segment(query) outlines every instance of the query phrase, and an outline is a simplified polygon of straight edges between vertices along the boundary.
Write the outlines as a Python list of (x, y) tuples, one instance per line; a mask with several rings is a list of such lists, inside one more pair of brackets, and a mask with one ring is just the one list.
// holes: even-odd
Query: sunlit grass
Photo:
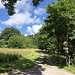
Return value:
[(68, 66), (64, 67), (65, 69), (72, 72), (73, 73), (75, 73), (75, 67), (73, 66), (66, 67)]
[[(13, 70), (23, 70), (26, 69), (35, 65), (34, 65), (36, 61), (39, 58), (40, 54), (36, 52), (38, 49), (8, 49), (8, 48), (0, 48), (0, 53), (3, 54), (4, 57), (3, 57), (3, 62), (0, 62), (0, 73), (3, 73), (3, 72), (13, 71)], [(10, 61), (4, 61), (5, 59), (7, 60), (9, 57), (12, 57), (9, 60), (12, 59), (11, 63)], [(17, 56), (20, 56), (20, 57), (18, 57), (18, 59), (15, 59)], [(6, 57), (7, 56), (7, 58)], [(8, 56), (7, 55), (8, 55)], [(15, 55), (15, 56), (14, 56)], [(2, 60), (2, 59), (1, 59)], [(13, 60), (14, 59), (14, 60)]]

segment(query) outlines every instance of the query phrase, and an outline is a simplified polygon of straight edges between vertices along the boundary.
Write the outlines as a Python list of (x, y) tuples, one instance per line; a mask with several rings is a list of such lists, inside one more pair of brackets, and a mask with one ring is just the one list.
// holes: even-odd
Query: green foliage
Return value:
[(11, 36), (16, 35), (21, 35), (20, 30), (19, 32), (16, 28), (10, 27), (12, 28), (5, 28), (1, 33), (1, 38), (5, 40), (8, 40)]
[(35, 44), (35, 43), (32, 42), (34, 41), (36, 41), (31, 38), (27, 36), (26, 37), (22, 35), (20, 36), (15, 35), (11, 37), (10, 38), (8, 41), (8, 47), (11, 48), (37, 48)]
[(65, 55), (66, 53), (65, 49), (64, 51), (63, 48), (63, 42), (66, 41), (68, 42), (69, 51), (68, 55), (69, 55), (71, 56), (71, 59), (73, 59), (72, 57), (74, 57), (73, 55), (75, 51), (75, 8), (74, 4), (75, 6), (75, 1), (73, 0), (58, 0), (57, 4), (56, 2), (51, 2), (54, 4), (50, 5), (49, 3), (46, 7), (47, 8), (46, 10), (48, 14), (48, 15), (44, 21), (45, 21), (45, 23), (41, 29), (40, 28), (39, 37), (39, 43), (38, 41), (39, 45), (40, 50), (41, 49), (45, 49), (47, 51), (53, 52), (58, 54), (59, 58), (61, 54), (62, 55)]
[(37, 46), (38, 42), (37, 35), (29, 35), (25, 37), (25, 36), (20, 33), (20, 31), (15, 28), (11, 27), (12, 28), (6, 28), (1, 32), (0, 37), (1, 38), (0, 43), (0, 47), (3, 48), (8, 48), (6, 47), (11, 48), (38, 48), (38, 44)]
[(66, 62), (65, 57), (61, 56), (60, 57), (56, 54), (52, 54), (54, 53), (50, 54), (51, 59), (54, 65), (58, 66), (60, 68), (64, 68), (65, 65), (66, 67)]
[(19, 36), (15, 35), (11, 37), (10, 38), (8, 41), (8, 47), (11, 48), (22, 48), (22, 47), (24, 43), (24, 37), (23, 36)]
[(5, 43), (4, 39), (1, 39), (0, 42), (0, 48), (1, 48), (5, 47)]
[(65, 69), (73, 73), (75, 73), (75, 67), (74, 66), (70, 66), (68, 67), (64, 67)]
[(40, 2), (45, 1), (43, 0), (32, 0), (34, 6), (38, 6)]
[[(22, 1), (20, 0), (1, 0), (2, 3), (5, 7), (7, 9), (8, 15), (13, 16), (11, 15), (15, 14), (15, 6), (14, 6), (17, 2), (18, 1)], [(40, 5), (38, 4), (44, 0), (32, 0), (33, 5), (35, 6)]]
[(38, 34), (34, 34), (36, 35), (30, 35), (26, 36), (26, 38), (29, 42), (27, 43), (31, 44), (31, 48), (38, 48)]
[(46, 36), (51, 37), (53, 36), (56, 37), (58, 45), (58, 50), (61, 46), (62, 48), (62, 45), (63, 41), (67, 40), (68, 41), (67, 35), (69, 35), (69, 37), (73, 37), (74, 35), (74, 33), (72, 35), (73, 30), (74, 32), (75, 25), (74, 18), (75, 12), (74, 8), (75, 8), (74, 4), (75, 2), (74, 0), (70, 1), (70, 0), (65, 1), (67, 0), (59, 0), (57, 3), (53, 2), (53, 5), (47, 5), (47, 10), (46, 10), (48, 14), (48, 16), (45, 20), (45, 23), (47, 23), (43, 26), (42, 31), (46, 30), (45, 31), (44, 33), (46, 34), (46, 33), (50, 34)]

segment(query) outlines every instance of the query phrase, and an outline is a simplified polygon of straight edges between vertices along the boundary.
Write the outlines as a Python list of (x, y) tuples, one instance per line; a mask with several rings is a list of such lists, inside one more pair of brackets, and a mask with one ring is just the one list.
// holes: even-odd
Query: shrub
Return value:
[(0, 42), (0, 48), (4, 48), (5, 47), (5, 43), (4, 39), (1, 39)]

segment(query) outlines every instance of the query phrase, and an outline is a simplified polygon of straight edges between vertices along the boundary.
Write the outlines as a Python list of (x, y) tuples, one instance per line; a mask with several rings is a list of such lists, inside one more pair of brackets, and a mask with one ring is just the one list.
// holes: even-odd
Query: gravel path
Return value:
[[(59, 69), (58, 67), (54, 66), (52, 66), (52, 63), (48, 55), (47, 54), (47, 59), (50, 61), (47, 61), (49, 65), (50, 66), (44, 66), (42, 63), (42, 59), (43, 61), (44, 54), (42, 54), (42, 55), (38, 61), (37, 61), (35, 66), (32, 68), (22, 71), (18, 71), (11, 73), (7, 74), (9, 73), (3, 74), (6, 75), (75, 75), (75, 74), (73, 74), (63, 69)], [(2, 75), (2, 74), (1, 73), (1, 75)]]

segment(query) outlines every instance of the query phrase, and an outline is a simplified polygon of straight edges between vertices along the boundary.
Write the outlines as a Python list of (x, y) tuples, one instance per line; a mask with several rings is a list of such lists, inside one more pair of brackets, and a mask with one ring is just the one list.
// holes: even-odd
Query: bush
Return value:
[(4, 39), (1, 39), (0, 42), (0, 48), (4, 48), (5, 47), (5, 43)]
[(10, 38), (8, 41), (8, 47), (11, 48), (22, 48), (22, 47), (24, 43), (24, 37), (23, 36), (19, 36), (15, 35), (11, 37)]
[(34, 44), (32, 39), (28, 37), (22, 36), (24, 35), (18, 36), (19, 35), (15, 35), (11, 37), (10, 38), (8, 41), (8, 48), (36, 48), (36, 46)]

